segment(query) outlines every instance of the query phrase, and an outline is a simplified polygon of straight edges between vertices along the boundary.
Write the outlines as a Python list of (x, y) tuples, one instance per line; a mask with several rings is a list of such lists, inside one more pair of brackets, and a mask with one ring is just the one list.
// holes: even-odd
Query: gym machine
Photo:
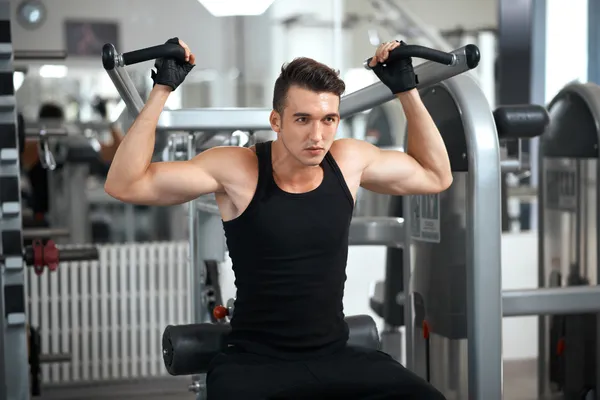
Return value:
[[(10, 24), (10, 2), (0, 0), (0, 17), (5, 27), (0, 33), (0, 108), (0, 189), (1, 193), (0, 218), (1, 251), (0, 256), (0, 310), (2, 314), (0, 321), (0, 399), (21, 400), (28, 400), (36, 389), (31, 383), (36, 381), (37, 377), (30, 377), (37, 365), (30, 366), (30, 359), (28, 352), (30, 343), (26, 319), (25, 266), (32, 264), (42, 269), (52, 263), (58, 256), (62, 260), (88, 259), (99, 256), (90, 249), (75, 253), (68, 250), (60, 250), (48, 243), (24, 248), (23, 243), (24, 235), (22, 223), (20, 183), (19, 130), (17, 123), (16, 103), (13, 82), (15, 52), (13, 51)], [(36, 232), (45, 237), (49, 232)]]
[[(198, 294), (202, 292), (202, 280), (195, 267), (198, 263), (198, 250), (205, 258), (210, 250), (218, 260), (222, 260), (225, 248), (224, 237), (214, 234), (221, 229), (220, 216), (214, 202), (196, 200), (206, 214), (213, 214), (210, 224), (190, 218), (190, 270), (193, 275), (190, 280), (193, 306), (191, 325), (167, 327), (163, 337), (163, 355), (167, 369), (172, 375), (194, 375), (190, 389), (197, 393), (197, 399), (203, 398), (203, 387), (200, 374), (204, 374), (211, 358), (222, 348), (229, 325), (208, 323), (209, 319), (203, 314), (207, 309)], [(269, 119), (270, 109), (209, 109), (165, 110), (160, 116), (157, 131), (199, 131), (206, 132), (243, 129), (251, 131), (270, 130)], [(162, 57), (173, 57), (182, 59), (182, 50), (179, 46), (166, 44), (127, 53), (119, 54), (112, 44), (105, 44), (103, 51), (103, 65), (132, 114), (137, 115), (143, 107), (143, 102), (128, 75), (125, 66)], [(476, 67), (480, 57), (478, 47), (469, 45), (449, 53), (445, 53), (419, 46), (410, 45), (394, 50), (401, 52), (403, 56), (419, 57), (431, 60), (416, 67), (415, 72), (419, 75), (420, 87), (424, 89)], [(398, 247), (404, 242), (402, 219), (378, 218), (353, 218), (350, 234), (350, 244), (365, 244)], [(342, 118), (367, 110), (394, 99), (394, 95), (380, 82), (341, 98), (340, 113)], [(379, 339), (374, 321), (368, 316), (347, 317), (351, 330), (351, 336), (360, 344), (379, 347)], [(190, 157), (194, 140), (190, 139)], [(373, 334), (377, 338), (373, 346)], [(200, 224), (202, 231), (196, 230)], [(367, 67), (369, 59), (363, 64)]]
[[(544, 292), (558, 294), (554, 304), (539, 304), (545, 308), (539, 319), (538, 342), (538, 392), (540, 396), (561, 392), (565, 399), (598, 399), (600, 384), (598, 333), (598, 312), (600, 308), (600, 290), (597, 286), (600, 270), (598, 259), (598, 222), (599, 176), (598, 149), (600, 130), (600, 87), (592, 83), (576, 83), (565, 86), (548, 105), (551, 120), (547, 133), (540, 139), (539, 158), (538, 227), (539, 231), (539, 285)], [(554, 305), (558, 305), (561, 309), (558, 313)]]
[(429, 381), (449, 399), (476, 399), (489, 400), (502, 398), (502, 330), (500, 172), (504, 169), (517, 170), (526, 166), (521, 159), (501, 159), (501, 141), (534, 137), (541, 134), (547, 125), (548, 115), (543, 107), (531, 105), (501, 107), (492, 113), (483, 92), (472, 77), (458, 76), (422, 91), (422, 99), (439, 129), (447, 148), (453, 173), (453, 185), (442, 193), (434, 195), (404, 196), (404, 211), (407, 241), (404, 249), (404, 278), (407, 367)]
[[(50, 187), (50, 202), (49, 223), (54, 226), (60, 224), (66, 224), (69, 232), (69, 242), (90, 243), (92, 238), (90, 219), (90, 206), (86, 191), (88, 186), (87, 181), (90, 174), (90, 164), (95, 163), (100, 163), (98, 133), (108, 131), (111, 125), (107, 122), (79, 123), (66, 123), (62, 121), (48, 119), (35, 121), (25, 121), (24, 126), (19, 133), (25, 137), (20, 140), (33, 139), (38, 140), (38, 151), (41, 165), (51, 173), (49, 177)], [(60, 164), (61, 168), (57, 169)]]
[[(578, 313), (597, 313), (600, 309), (600, 290), (588, 286), (502, 291), (500, 254), (501, 238), (500, 194), (500, 172), (506, 168), (513, 170), (525, 167), (523, 160), (500, 160), (499, 143), (507, 139), (529, 138), (542, 134), (550, 122), (547, 112), (540, 106), (517, 106), (501, 107), (492, 114), (481, 91), (471, 78), (459, 76), (426, 89), (422, 95), (425, 104), (439, 127), (449, 152), (454, 179), (452, 187), (437, 196), (407, 196), (404, 200), (404, 217), (407, 230), (404, 261), (405, 293), (409, 293), (405, 309), (407, 334), (407, 366), (427, 379), (450, 399), (502, 399), (502, 368), (501, 337), (503, 316), (558, 315)], [(579, 269), (597, 243), (588, 244), (587, 231), (597, 234), (593, 225), (596, 199), (590, 190), (580, 199), (574, 200), (573, 182), (589, 182), (590, 173), (575, 180), (572, 171), (592, 171), (597, 165), (590, 154), (597, 151), (599, 97), (598, 88), (586, 90), (569, 88), (550, 107), (551, 124), (542, 141), (545, 153), (543, 160), (544, 177), (554, 180), (545, 185), (544, 194), (577, 208), (578, 217), (566, 218), (562, 209), (554, 210), (545, 202), (540, 220), (551, 224), (549, 229), (541, 228), (545, 239), (540, 241), (540, 246), (548, 246), (552, 253), (541, 250), (540, 259), (547, 265), (564, 252), (563, 268), (553, 267), (552, 281), (558, 281), (555, 274), (571, 271), (571, 283), (586, 284)], [(569, 335), (595, 335), (581, 326), (596, 324), (577, 316), (570, 329), (567, 323), (565, 345), (575, 342), (570, 356), (565, 353), (565, 360), (584, 354), (577, 346), (587, 346), (596, 340), (569, 339)], [(580, 389), (588, 388), (587, 374), (596, 375), (596, 370), (583, 373), (587, 366), (581, 359), (571, 374), (572, 382)], [(548, 351), (543, 328), (540, 356)], [(587, 139), (573, 140), (574, 126)], [(596, 357), (596, 347), (587, 347), (586, 356)], [(579, 237), (577, 250), (563, 251)], [(595, 279), (596, 270), (589, 269), (584, 274)], [(547, 273), (540, 272), (541, 283), (548, 280)], [(555, 185), (558, 175), (562, 185)], [(545, 368), (542, 358), (540, 370)]]

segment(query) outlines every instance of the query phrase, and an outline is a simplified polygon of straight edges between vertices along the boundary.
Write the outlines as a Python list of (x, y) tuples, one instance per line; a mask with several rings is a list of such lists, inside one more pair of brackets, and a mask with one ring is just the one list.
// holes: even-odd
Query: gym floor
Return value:
[[(142, 381), (99, 385), (95, 386), (90, 385), (66, 387), (47, 387), (43, 389), (43, 396), (36, 399), (45, 400), (103, 400), (126, 399), (133, 400), (137, 399), (152, 400), (193, 400), (194, 396), (186, 390), (190, 382), (190, 377), (169, 377)], [(504, 400), (539, 400), (536, 396), (536, 388), (537, 384), (536, 375), (537, 364), (535, 360), (528, 360), (524, 361), (518, 361), (504, 362)]]

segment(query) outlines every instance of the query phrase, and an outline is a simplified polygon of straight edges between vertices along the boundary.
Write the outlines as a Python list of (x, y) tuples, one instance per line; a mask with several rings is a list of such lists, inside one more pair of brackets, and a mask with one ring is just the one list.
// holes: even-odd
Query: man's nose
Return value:
[(310, 133), (310, 140), (317, 143), (321, 141), (323, 136), (322, 131), (323, 133), (323, 128), (321, 123), (318, 121), (312, 125)]

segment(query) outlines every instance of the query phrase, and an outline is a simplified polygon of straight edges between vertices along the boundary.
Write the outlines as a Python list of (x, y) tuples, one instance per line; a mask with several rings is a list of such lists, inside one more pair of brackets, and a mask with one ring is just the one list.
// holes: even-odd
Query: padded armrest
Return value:
[(376, 350), (380, 350), (380, 340), (376, 324), (372, 317), (368, 315), (358, 315), (354, 316), (350, 316), (345, 319), (349, 329), (349, 338), (348, 345), (362, 347)]
[[(226, 339), (231, 327), (227, 324), (218, 324), (204, 323), (196, 324), (175, 326), (169, 325), (164, 331), (162, 340), (164, 364), (168, 372), (173, 376), (199, 374), (206, 373), (211, 360), (226, 346)], [(379, 337), (375, 321), (369, 315), (358, 315), (345, 318), (349, 328), (349, 345), (376, 349), (380, 348)]]
[(173, 376), (205, 373), (211, 361), (226, 345), (226, 338), (230, 330), (230, 324), (220, 324), (204, 323), (200, 324), (181, 325), (175, 326), (169, 325), (165, 330), (162, 338), (163, 358), (166, 369)]

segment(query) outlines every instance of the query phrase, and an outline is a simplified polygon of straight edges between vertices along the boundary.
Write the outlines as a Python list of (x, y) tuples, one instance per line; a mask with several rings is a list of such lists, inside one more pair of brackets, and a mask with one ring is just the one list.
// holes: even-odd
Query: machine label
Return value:
[(422, 241), (437, 243), (441, 242), (440, 221), (440, 198), (439, 194), (433, 194), (431, 195), (416, 195), (410, 197), (411, 213), (411, 238)]
[(546, 208), (567, 211), (576, 211), (577, 203), (577, 175), (574, 167), (567, 169), (550, 169), (546, 171), (546, 180), (545, 184), (546, 190)]

